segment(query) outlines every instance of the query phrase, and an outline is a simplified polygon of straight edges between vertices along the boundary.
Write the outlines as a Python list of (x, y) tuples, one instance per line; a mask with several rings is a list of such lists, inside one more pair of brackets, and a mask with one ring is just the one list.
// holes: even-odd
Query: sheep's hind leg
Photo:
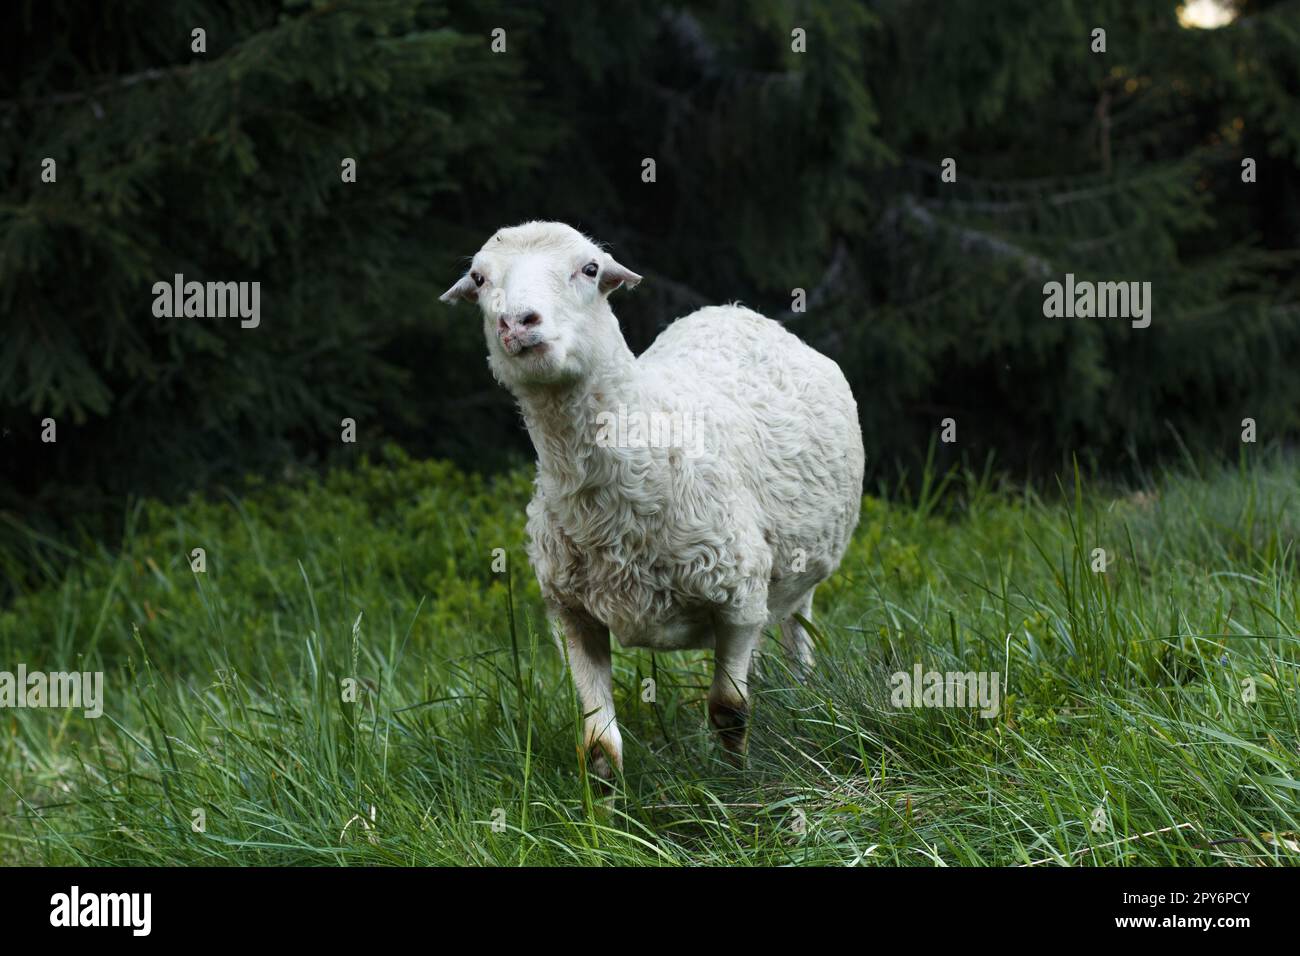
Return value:
[(742, 766), (747, 745), (749, 708), (748, 680), (752, 656), (759, 642), (762, 631), (762, 623), (746, 624), (719, 622), (715, 628), (715, 671), (708, 697), (708, 708), (711, 725), (717, 733), (730, 761), (737, 766)]
[(794, 612), (780, 624), (781, 642), (792, 672), (801, 682), (808, 677), (814, 666), (813, 644), (811, 636), (797, 619), (795, 615), (811, 622), (812, 616), (813, 588), (802, 598)]
[(621, 772), (623, 765), (621, 736), (616, 722), (612, 693), (612, 668), (609, 629), (586, 613), (565, 609), (556, 614), (563, 631), (569, 669), (583, 713), (587, 766), (595, 775), (608, 784), (613, 781), (616, 770)]

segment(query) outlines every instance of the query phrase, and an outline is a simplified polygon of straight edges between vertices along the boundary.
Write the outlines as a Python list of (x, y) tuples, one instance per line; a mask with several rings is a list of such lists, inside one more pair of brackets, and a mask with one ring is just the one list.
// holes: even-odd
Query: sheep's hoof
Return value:
[(615, 772), (614, 766), (603, 747), (598, 744), (592, 744), (587, 751), (586, 769), (595, 779), (595, 785), (593, 789), (602, 797), (612, 796), (614, 792)]
[(748, 708), (745, 704), (735, 705), (720, 701), (709, 701), (709, 713), (710, 721), (722, 744), (728, 760), (733, 766), (743, 767), (747, 745)]

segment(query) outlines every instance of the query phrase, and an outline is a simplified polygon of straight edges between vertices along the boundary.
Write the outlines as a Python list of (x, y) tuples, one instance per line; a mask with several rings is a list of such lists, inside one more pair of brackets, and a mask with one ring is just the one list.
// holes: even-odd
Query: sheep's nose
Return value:
[(539, 325), (542, 321), (541, 316), (534, 310), (525, 310), (512, 316), (502, 315), (498, 316), (498, 335), (505, 335), (517, 328), (532, 327)]

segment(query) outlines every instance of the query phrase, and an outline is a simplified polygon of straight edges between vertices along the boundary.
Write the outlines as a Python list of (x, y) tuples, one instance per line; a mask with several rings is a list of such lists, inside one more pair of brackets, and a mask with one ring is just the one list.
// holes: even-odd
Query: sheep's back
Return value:
[(837, 565), (856, 522), (860, 500), (864, 457), (856, 403), (838, 364), (814, 350), (777, 323), (741, 306), (706, 307), (671, 324), (637, 362), (647, 377), (677, 408), (704, 418), (707, 454), (729, 464), (753, 501), (763, 535), (772, 548), (774, 578), (794, 562), (796, 550), (829, 573)]

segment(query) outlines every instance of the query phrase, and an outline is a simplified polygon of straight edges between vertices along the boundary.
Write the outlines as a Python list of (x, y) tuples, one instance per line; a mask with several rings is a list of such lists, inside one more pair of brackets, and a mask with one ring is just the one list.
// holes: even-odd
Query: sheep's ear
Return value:
[(612, 258), (608, 258), (599, 280), (599, 287), (601, 292), (607, 294), (621, 286), (630, 289), (636, 286), (642, 280), (642, 276), (625, 267)]
[(467, 273), (439, 297), (440, 301), (451, 304), (461, 300), (472, 302), (478, 302), (478, 289), (473, 281)]

